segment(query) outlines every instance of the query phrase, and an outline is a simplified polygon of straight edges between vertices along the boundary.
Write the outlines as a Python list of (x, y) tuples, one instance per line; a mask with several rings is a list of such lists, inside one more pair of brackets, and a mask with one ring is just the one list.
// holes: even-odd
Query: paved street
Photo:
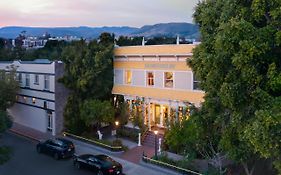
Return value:
[[(0, 145), (4, 144), (12, 147), (13, 151), (12, 157), (10, 161), (0, 167), (0, 175), (54, 175), (58, 174), (77, 175), (77, 174), (81, 175), (94, 174), (86, 170), (78, 170), (73, 167), (71, 159), (63, 160), (55, 160), (50, 156), (42, 154), (38, 154), (35, 149), (35, 146), (37, 142), (11, 133), (5, 133), (1, 139)], [(108, 152), (104, 152), (102, 149), (97, 149), (91, 145), (86, 144), (78, 141), (73, 141), (76, 146), (76, 150), (77, 154), (87, 153), (96, 154), (108, 154), (123, 165), (125, 175), (157, 175), (174, 174), (176, 173), (159, 170), (153, 169), (146, 166), (141, 165), (132, 163), (124, 160), (117, 157), (119, 154), (112, 155)]]

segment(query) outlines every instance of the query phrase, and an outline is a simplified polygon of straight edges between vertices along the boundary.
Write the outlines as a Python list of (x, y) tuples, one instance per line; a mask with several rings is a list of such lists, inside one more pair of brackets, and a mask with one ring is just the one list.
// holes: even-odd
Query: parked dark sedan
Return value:
[(49, 139), (45, 141), (41, 142), (38, 143), (36, 148), (38, 153), (44, 153), (48, 154), (52, 156), (56, 159), (71, 157), (74, 155), (75, 149), (74, 144), (70, 141), (66, 139), (61, 138), (58, 138), (54, 139)]
[(79, 169), (82, 168), (87, 168), (97, 173), (97, 175), (121, 175), (122, 173), (122, 165), (114, 160), (110, 157), (105, 155), (100, 155), (82, 154), (84, 155), (76, 156), (74, 158), (74, 163), (75, 167)]

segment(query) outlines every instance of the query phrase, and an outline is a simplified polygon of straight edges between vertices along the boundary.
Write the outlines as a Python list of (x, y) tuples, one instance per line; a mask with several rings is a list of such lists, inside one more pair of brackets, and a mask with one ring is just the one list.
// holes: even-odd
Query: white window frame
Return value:
[(52, 112), (48, 112), (47, 110), (46, 114), (47, 112), (47, 129), (48, 131), (52, 131), (53, 129), (53, 117)]
[(39, 75), (38, 74), (34, 74), (34, 84), (39, 85)]
[(30, 87), (30, 74), (25, 74), (25, 87)]
[[(174, 88), (174, 72), (169, 71), (165, 71), (163, 76), (165, 77), (163, 77), (164, 83), (163, 81), (164, 85), (164, 88)], [(166, 73), (171, 73), (172, 75), (172, 80), (171, 78), (172, 82), (172, 86), (170, 87), (166, 86), (166, 80), (170, 80), (168, 79), (166, 79)]]
[[(155, 85), (155, 75), (154, 71), (146, 71), (146, 85), (150, 87), (154, 87)], [(152, 79), (153, 84), (151, 86), (149, 83), (150, 81), (148, 80), (151, 80)], [(150, 72), (152, 74), (152, 78), (150, 78), (148, 76)]]
[(44, 90), (50, 90), (50, 76), (48, 75), (44, 75)]

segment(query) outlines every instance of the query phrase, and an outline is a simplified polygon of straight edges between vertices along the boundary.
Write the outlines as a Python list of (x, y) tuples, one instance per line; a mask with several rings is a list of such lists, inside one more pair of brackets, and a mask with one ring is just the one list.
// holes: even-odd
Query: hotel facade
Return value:
[(62, 132), (63, 128), (63, 110), (66, 103), (67, 99), (68, 90), (61, 84), (57, 82), (57, 79), (63, 76), (63, 62), (44, 60), (35, 60), (33, 61), (20, 61), (4, 62), (0, 62), (0, 69), (8, 71), (7, 67), (12, 65), (16, 68), (17, 76), (20, 85), (20, 89), (16, 97), (16, 103), (12, 107), (7, 110), (12, 117), (14, 122), (15, 123), (52, 135), (56, 135)]
[(115, 48), (114, 67), (114, 84), (112, 93), (116, 95), (123, 95), (129, 105), (130, 109), (137, 108), (141, 108), (142, 111), (144, 124), (148, 126), (149, 130), (153, 127), (167, 128), (171, 122), (179, 122), (183, 120), (188, 119), (191, 106), (199, 107), (202, 101), (203, 103), (204, 92), (199, 89), (198, 83), (191, 69), (187, 64), (187, 59), (192, 58), (192, 49), (197, 45), (187, 44), (165, 45), (143, 46), (135, 46), (117, 47)]

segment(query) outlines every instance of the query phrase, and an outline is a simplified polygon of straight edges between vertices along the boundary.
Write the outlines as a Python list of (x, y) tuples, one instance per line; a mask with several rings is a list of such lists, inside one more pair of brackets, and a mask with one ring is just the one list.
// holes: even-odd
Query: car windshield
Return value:
[(104, 162), (107, 162), (111, 163), (115, 162), (111, 157), (104, 155), (97, 155), (96, 157), (100, 160)]

